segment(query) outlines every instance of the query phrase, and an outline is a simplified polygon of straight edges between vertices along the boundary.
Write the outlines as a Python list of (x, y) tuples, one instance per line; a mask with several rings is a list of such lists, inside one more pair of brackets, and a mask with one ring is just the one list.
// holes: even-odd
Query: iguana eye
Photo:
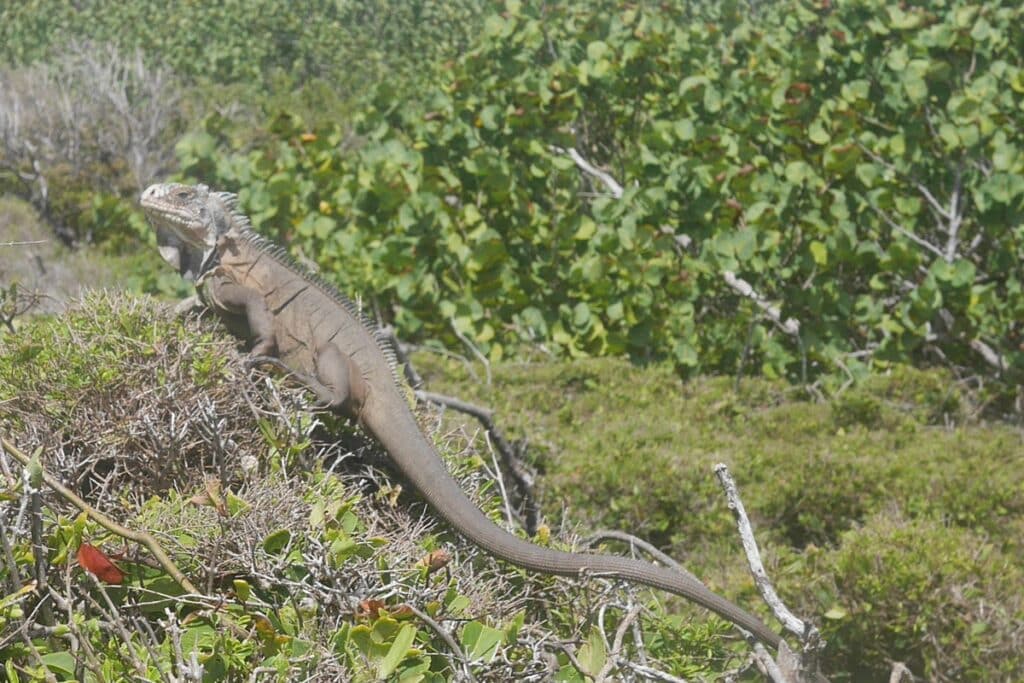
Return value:
[(188, 199), (190, 196), (190, 191), (186, 189), (182, 189), (184, 190), (179, 190), (176, 194), (178, 199)]

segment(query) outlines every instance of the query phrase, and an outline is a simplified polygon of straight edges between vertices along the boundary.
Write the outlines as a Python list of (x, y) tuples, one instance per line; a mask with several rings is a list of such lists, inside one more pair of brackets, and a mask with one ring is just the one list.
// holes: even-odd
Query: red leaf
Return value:
[(78, 564), (107, 584), (121, 585), (126, 574), (113, 564), (103, 552), (94, 546), (83, 542), (77, 552)]

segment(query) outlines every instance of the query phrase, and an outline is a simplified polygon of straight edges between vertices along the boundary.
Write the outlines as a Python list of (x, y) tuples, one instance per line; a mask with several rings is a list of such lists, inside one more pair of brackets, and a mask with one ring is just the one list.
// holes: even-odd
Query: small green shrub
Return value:
[[(843, 534), (839, 547), (818, 557), (800, 577), (811, 585), (825, 585), (819, 610), (828, 612), (823, 631), (830, 645), (826, 662), (833, 672), (842, 672), (841, 680), (879, 680), (889, 673), (889, 662), (902, 661), (915, 673), (934, 681), (1018, 680), (1024, 673), (1024, 656), (1012, 634), (1024, 611), (1024, 572), (1018, 558), (1002, 553), (981, 535), (930, 520), (908, 520), (899, 515), (883, 513), (872, 516), (863, 527)], [(791, 590), (797, 593), (807, 590), (790, 582)]]

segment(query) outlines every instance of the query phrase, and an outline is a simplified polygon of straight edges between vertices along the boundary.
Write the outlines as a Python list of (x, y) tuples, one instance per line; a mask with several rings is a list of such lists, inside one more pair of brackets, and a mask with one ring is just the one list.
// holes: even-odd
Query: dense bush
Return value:
[[(98, 0), (70, 3), (59, 0), (27, 0), (5, 4), (0, 11), (0, 62), (23, 64), (58, 56), (69, 40), (86, 38), (97, 42), (112, 43), (128, 51), (138, 48), (191, 81), (218, 84), (248, 84), (251, 93), (266, 95), (267, 86), (294, 88), (312, 80), (325, 82), (351, 100), (382, 77), (412, 78), (436, 63), (459, 54), (475, 34), (484, 8), (474, 0), (431, 2), (427, 0), (302, 0), (285, 4), (271, 0), (232, 0), (216, 3), (140, 0), (115, 4)], [(225, 106), (238, 89), (225, 93), (209, 92)]]
[[(287, 382), (252, 381), (230, 337), (208, 320), (183, 319), (147, 297), (93, 296), (59, 318), (35, 318), (14, 334), (0, 335), (0, 400), (3, 437), (38, 455), (43, 466), (104, 514), (135, 530), (151, 533), (193, 586), (180, 586), (147, 548), (110, 532), (44, 485), (38, 496), (5, 446), (0, 452), (7, 475), (0, 479), (0, 553), (0, 669), (10, 681), (77, 680), (94, 681), (147, 680), (402, 681), (430, 683), (464, 679), (467, 668), (483, 680), (558, 680), (584, 683), (567, 652), (591, 675), (607, 664), (610, 678), (635, 681), (629, 662), (696, 677), (715, 677), (742, 661), (727, 624), (689, 607), (667, 613), (647, 591), (629, 592), (602, 580), (556, 579), (500, 563), (435, 521), (436, 517), (388, 476), (361, 457), (376, 449), (337, 420), (308, 412), (302, 388)], [(486, 471), (486, 440), (461, 427), (443, 431), (433, 418), (429, 431), (469, 496), (497, 521), (504, 518), (499, 489)], [(79, 549), (84, 541), (115, 559), (124, 581), (96, 581)], [(606, 648), (630, 606), (642, 606), (634, 633), (617, 652)], [(569, 549), (572, 538), (554, 529), (543, 542)]]
[(1004, 554), (983, 536), (928, 520), (909, 521), (882, 513), (868, 520), (864, 527), (846, 534), (840, 547), (809, 563), (811, 568), (800, 577), (809, 585), (828, 583), (830, 587), (820, 594), (825, 601), (834, 600), (825, 629), (833, 647), (830, 665), (854, 680), (882, 680), (891, 668), (882, 662), (900, 661), (928, 681), (970, 681), (1019, 680), (1024, 673), (1024, 659), (1019, 638), (1012, 635), (1023, 609), (1019, 587), (1024, 580), (1018, 556)]
[[(881, 2), (810, 9), (799, 3), (769, 3), (752, 15), (736, 3), (713, 8), (642, 7), (610, 1), (576, 8), (508, 2), (504, 14), (490, 16), (477, 47), (413, 95), (383, 85), (358, 119), (356, 144), (339, 128), (310, 131), (295, 117), (278, 117), (271, 130), (276, 139), (260, 149), (227, 157), (208, 133), (190, 137), (180, 147), (186, 175), (242, 192), (243, 205), (259, 226), (315, 260), (346, 289), (373, 297), (406, 334), (455, 340), (456, 331), (495, 359), (531, 346), (555, 353), (671, 357), (679, 367), (700, 371), (757, 372), (809, 381), (824, 371), (840, 383), (897, 360), (941, 365), (1002, 380), (1003, 397), (1011, 399), (1024, 365), (1021, 322), (1024, 318), (1024, 140), (1014, 122), (1024, 104), (1022, 10), (1016, 3), (899, 9)], [(606, 169), (623, 189), (579, 170), (568, 150)]]

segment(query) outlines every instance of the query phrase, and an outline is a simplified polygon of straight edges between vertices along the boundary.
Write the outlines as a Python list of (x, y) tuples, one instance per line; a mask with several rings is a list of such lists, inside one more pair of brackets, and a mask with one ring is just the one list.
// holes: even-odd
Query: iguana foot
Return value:
[(247, 358), (244, 362), (245, 370), (253, 370), (264, 364), (269, 365), (290, 375), (295, 374), (284, 362), (274, 356), (264, 355), (255, 355)]
[(194, 294), (180, 301), (174, 308), (174, 315), (180, 317), (187, 315), (195, 310), (205, 308), (197, 295)]

